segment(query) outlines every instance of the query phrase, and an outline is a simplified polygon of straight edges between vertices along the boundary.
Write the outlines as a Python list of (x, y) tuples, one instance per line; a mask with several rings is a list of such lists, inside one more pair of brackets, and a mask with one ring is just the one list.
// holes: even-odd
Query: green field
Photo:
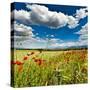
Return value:
[(11, 64), (12, 71), (11, 72), (12, 76), (11, 78), (12, 80), (11, 85), (14, 87), (18, 87), (35, 86), (43, 86), (56, 85), (73, 84), (78, 84), (87, 83), (88, 81), (88, 63), (87, 50), (77, 50), (59, 51), (44, 51), (40, 52), (37, 50), (12, 50), (14, 57), (12, 57)]

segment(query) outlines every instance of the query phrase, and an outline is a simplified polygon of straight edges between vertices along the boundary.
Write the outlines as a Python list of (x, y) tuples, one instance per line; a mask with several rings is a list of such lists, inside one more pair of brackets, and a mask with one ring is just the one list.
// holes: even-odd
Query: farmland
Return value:
[(78, 84), (87, 83), (88, 79), (88, 63), (87, 50), (81, 49), (83, 50), (76, 50), (58, 51), (43, 51), (41, 52), (37, 50), (12, 50), (13, 54), (11, 62), (11, 66), (12, 70), (11, 72), (12, 76), (11, 78), (12, 80), (11, 85), (12, 83), (12, 86), (16, 87), (37, 86), (42, 86), (57, 85), (74, 84)]

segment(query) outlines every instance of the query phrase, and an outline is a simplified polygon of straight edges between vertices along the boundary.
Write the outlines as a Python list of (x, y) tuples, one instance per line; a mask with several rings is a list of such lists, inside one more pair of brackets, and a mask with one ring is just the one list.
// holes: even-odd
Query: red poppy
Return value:
[(42, 64), (42, 60), (38, 60), (37, 64), (38, 62), (38, 65), (40, 65)]
[(23, 65), (23, 63), (19, 61), (16, 61), (16, 64), (19, 65)]
[(38, 59), (33, 60), (39, 65), (42, 65), (45, 61), (46, 60)]
[(11, 64), (16, 64), (16, 62), (15, 61), (11, 61)]
[(24, 56), (23, 60), (27, 60), (28, 58), (28, 56)]

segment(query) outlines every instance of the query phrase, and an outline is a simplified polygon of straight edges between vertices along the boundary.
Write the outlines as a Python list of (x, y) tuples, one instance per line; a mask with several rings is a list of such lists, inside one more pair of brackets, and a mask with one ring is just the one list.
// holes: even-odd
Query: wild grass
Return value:
[[(12, 76), (12, 81), (11, 83), (13, 87), (20, 87), (41, 86), (56, 85), (73, 84), (78, 84), (87, 83), (88, 81), (88, 67), (87, 54), (87, 50), (77, 50), (59, 51), (44, 51), (40, 52), (37, 50), (14, 50), (14, 57), (12, 61), (11, 59)], [(26, 56), (27, 58), (24, 61), (24, 59)]]

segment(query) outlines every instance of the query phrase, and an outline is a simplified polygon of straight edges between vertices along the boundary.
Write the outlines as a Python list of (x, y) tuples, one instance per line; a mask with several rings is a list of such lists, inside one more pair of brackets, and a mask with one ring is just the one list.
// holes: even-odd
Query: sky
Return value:
[(29, 3), (24, 3), (14, 2), (16, 3), (12, 3), (11, 8), (11, 39), (14, 45), (14, 48), (28, 48), (32, 49), (43, 48), (52, 48), (50, 49), (57, 48), (65, 48), (75, 46), (87, 46), (88, 44), (88, 11), (87, 7), (77, 6), (69, 6), (61, 5), (43, 4), (39, 4), (33, 3), (35, 4)]

